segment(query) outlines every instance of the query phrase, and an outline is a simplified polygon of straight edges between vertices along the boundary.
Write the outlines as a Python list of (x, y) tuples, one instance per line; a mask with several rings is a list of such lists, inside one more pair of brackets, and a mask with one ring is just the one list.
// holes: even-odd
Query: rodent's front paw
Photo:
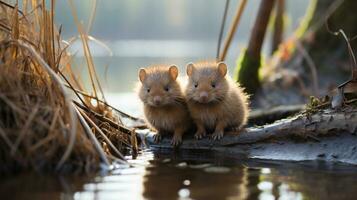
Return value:
[(219, 140), (223, 138), (224, 132), (222, 131), (215, 131), (212, 135), (212, 139), (217, 140)]
[(160, 142), (162, 138), (161, 134), (157, 133), (153, 136), (153, 138), (155, 143), (159, 143)]
[(176, 136), (174, 135), (171, 141), (171, 143), (173, 146), (177, 146), (182, 143), (182, 136)]
[(204, 131), (197, 131), (194, 136), (196, 140), (197, 139), (202, 139), (206, 134), (206, 132)]
[(237, 126), (233, 127), (231, 127), (231, 131), (236, 132), (240, 132), (242, 130), (241, 127)]

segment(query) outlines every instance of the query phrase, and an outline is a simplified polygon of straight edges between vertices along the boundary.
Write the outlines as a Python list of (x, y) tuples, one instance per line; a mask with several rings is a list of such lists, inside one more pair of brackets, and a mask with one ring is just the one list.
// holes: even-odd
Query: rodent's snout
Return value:
[(204, 91), (203, 91), (199, 93), (199, 100), (204, 103), (208, 101), (208, 92)]
[(153, 100), (154, 104), (158, 105), (162, 102), (162, 98), (159, 96), (154, 96)]

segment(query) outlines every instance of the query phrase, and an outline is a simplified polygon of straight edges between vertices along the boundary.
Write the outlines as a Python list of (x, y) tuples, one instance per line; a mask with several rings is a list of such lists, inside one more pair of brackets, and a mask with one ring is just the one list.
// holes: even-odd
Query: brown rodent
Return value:
[(187, 105), (179, 83), (177, 80), (178, 72), (178, 68), (174, 65), (171, 66), (153, 66), (146, 68), (141, 68), (139, 72), (139, 79), (140, 81), (138, 89), (138, 94), (144, 105), (144, 113), (147, 121), (153, 128), (157, 130), (157, 133), (154, 138), (156, 142), (160, 142), (163, 133), (173, 133), (172, 145), (176, 146), (182, 142), (182, 135), (190, 128), (192, 123), (193, 123), (188, 111)]
[(212, 138), (215, 139), (222, 139), (225, 130), (230, 129), (239, 130), (246, 124), (249, 112), (247, 95), (244, 93), (242, 88), (227, 75), (227, 67), (225, 63), (209, 62), (201, 62), (196, 64), (190, 63), (187, 66), (188, 83), (185, 92), (190, 113), (197, 126), (197, 130), (194, 138), (199, 139), (206, 135), (206, 130), (213, 131)]

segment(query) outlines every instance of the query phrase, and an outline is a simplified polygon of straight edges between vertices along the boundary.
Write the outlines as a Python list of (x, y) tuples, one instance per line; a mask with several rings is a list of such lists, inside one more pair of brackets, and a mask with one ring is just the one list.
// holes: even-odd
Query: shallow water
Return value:
[(196, 152), (145, 151), (135, 160), (129, 160), (131, 167), (124, 167), (115, 170), (109, 174), (84, 178), (76, 177), (53, 177), (25, 174), (0, 180), (0, 199), (136, 199), (247, 199), (355, 199), (357, 192), (357, 186), (354, 182), (357, 178), (357, 172), (355, 167), (346, 165), (314, 162), (302, 162), (298, 163), (256, 160), (227, 157), (221, 154), (206, 151)]

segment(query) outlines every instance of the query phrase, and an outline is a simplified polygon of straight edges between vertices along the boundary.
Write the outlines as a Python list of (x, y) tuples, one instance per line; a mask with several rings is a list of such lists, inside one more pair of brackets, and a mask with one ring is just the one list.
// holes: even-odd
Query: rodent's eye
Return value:
[(198, 83), (195, 83), (194, 86), (196, 89), (198, 87)]
[(169, 90), (169, 86), (165, 86), (164, 89), (164, 90), (168, 92)]
[(211, 83), (212, 88), (215, 88), (216, 86), (216, 84), (215, 83)]
[(150, 88), (147, 88), (147, 92), (149, 93), (150, 92)]

